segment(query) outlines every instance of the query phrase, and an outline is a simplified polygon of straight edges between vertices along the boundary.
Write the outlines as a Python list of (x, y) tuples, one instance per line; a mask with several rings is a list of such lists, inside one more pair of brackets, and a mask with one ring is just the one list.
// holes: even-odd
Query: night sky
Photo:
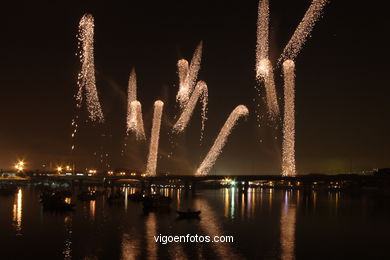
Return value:
[[(137, 170), (144, 170), (149, 142), (137, 144), (131, 136), (127, 140), (127, 149), (122, 157), (125, 128), (127, 82), (131, 68), (135, 65), (138, 82), (138, 98), (142, 104), (146, 134), (150, 136), (153, 101), (160, 99), (165, 102), (158, 168), (158, 172), (191, 174), (206, 154), (219, 130), (232, 110), (239, 104), (247, 105), (250, 111), (249, 119), (240, 120), (211, 173), (216, 174), (280, 174), (281, 123), (276, 128), (267, 122), (264, 102), (258, 98), (255, 89), (255, 61), (257, 1), (209, 1), (57, 1), (44, 4), (37, 1), (16, 1), (2, 5), (0, 20), (1, 27), (0, 92), (0, 168), (9, 169), (17, 159), (25, 159), (30, 169), (39, 169), (42, 164), (75, 163), (77, 168), (100, 167), (93, 153), (103, 151), (109, 153), (110, 168), (122, 167)], [(296, 61), (296, 160), (298, 173), (322, 172), (327, 173), (368, 170), (374, 168), (389, 167), (390, 143), (390, 109), (388, 105), (390, 90), (386, 81), (385, 10), (379, 6), (348, 1), (331, 1)], [(106, 119), (106, 125), (96, 127), (89, 123), (83, 123), (76, 140), (76, 152), (71, 153), (71, 121), (76, 112), (86, 121), (85, 106), (80, 112), (76, 110), (73, 96), (77, 89), (76, 81), (80, 65), (76, 56), (77, 48), (76, 34), (79, 20), (85, 12), (92, 13), (95, 19), (95, 59), (97, 86)], [(179, 58), (191, 59), (195, 47), (202, 39), (204, 44), (201, 70), (198, 79), (206, 81), (209, 88), (209, 110), (204, 139), (200, 146), (200, 106), (198, 105), (186, 133), (180, 136), (169, 134), (177, 109), (175, 98), (178, 87), (176, 63)], [(271, 0), (271, 57), (274, 64), (310, 4), (309, 0), (293, 1)], [(282, 99), (282, 76), (280, 68), (276, 72), (278, 97)], [(262, 117), (259, 128), (255, 117), (258, 102)]]

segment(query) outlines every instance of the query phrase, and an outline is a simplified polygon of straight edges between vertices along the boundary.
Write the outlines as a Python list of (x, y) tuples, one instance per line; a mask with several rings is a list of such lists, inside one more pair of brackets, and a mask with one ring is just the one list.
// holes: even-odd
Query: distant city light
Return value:
[(91, 169), (87, 172), (90, 174), (96, 174), (97, 172), (97, 170), (93, 169)]

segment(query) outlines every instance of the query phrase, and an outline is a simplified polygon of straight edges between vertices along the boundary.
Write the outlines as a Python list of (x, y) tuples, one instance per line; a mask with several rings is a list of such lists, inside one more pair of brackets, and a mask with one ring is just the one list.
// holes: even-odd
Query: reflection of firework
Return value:
[(78, 76), (78, 91), (76, 95), (77, 102), (77, 106), (81, 107), (82, 102), (83, 98), (83, 90), (86, 94), (87, 108), (89, 114), (89, 118), (93, 121), (103, 122), (104, 118), (97, 92), (95, 79), (94, 58), (94, 49), (93, 45), (94, 39), (94, 20), (92, 14), (85, 14), (80, 21), (79, 26), (79, 32), (78, 36), (80, 52), (79, 55), (80, 61), (82, 65), (81, 70)]
[(295, 108), (294, 100), (295, 96), (295, 63), (291, 60), (287, 60), (283, 63), (284, 83), (284, 103), (285, 107), (284, 112), (283, 139), (283, 148), (282, 171), (283, 176), (293, 176), (296, 174), (295, 163)]
[(190, 65), (188, 65), (188, 61), (184, 59), (179, 60), (177, 66), (178, 66), (179, 84), (179, 90), (176, 97), (177, 101), (182, 109), (184, 108), (188, 101), (192, 92), (194, 89), (200, 67), (202, 54), (202, 42), (200, 42), (195, 51), (192, 58)]
[(227, 139), (236, 123), (239, 118), (243, 116), (248, 116), (249, 112), (246, 106), (242, 105), (239, 105), (232, 111), (221, 130), (213, 145), (209, 151), (205, 158), (199, 167), (196, 171), (196, 175), (207, 175), (213, 165), (221, 152), (227, 140)]
[(196, 86), (188, 102), (178, 120), (174, 126), (173, 127), (173, 131), (178, 132), (183, 132), (186, 127), (192, 115), (199, 98), (203, 98), (201, 99), (202, 105), (202, 133), (204, 129), (204, 123), (207, 118), (206, 117), (207, 108), (208, 94), (208, 89), (206, 83), (202, 81), (199, 81)]
[(159, 143), (159, 139), (161, 123), (162, 113), (164, 104), (162, 101), (158, 100), (154, 102), (154, 110), (152, 127), (151, 134), (149, 152), (147, 164), (146, 172), (148, 176), (156, 176), (157, 159)]
[(329, 0), (313, 0), (313, 1), (309, 8), (305, 14), (302, 20), (296, 29), (293, 35), (288, 43), (285, 48), (278, 62), (279, 64), (283, 61), (287, 59), (294, 60), (299, 53), (311, 32), (315, 24), (320, 17), (322, 13), (323, 8), (324, 8), (328, 1)]

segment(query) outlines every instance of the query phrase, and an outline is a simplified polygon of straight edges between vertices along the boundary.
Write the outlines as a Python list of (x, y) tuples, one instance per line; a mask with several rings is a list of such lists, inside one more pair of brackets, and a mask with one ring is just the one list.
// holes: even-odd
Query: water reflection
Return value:
[(157, 221), (155, 213), (152, 212), (148, 214), (146, 221), (146, 232), (147, 252), (147, 259), (157, 259), (157, 244), (154, 239), (155, 236), (157, 236)]
[(169, 250), (169, 254), (171, 259), (179, 259), (184, 260), (188, 259), (187, 256), (184, 251), (183, 248), (180, 243), (171, 243), (170, 246)]
[(128, 201), (129, 189), (127, 186), (125, 189), (124, 187), (124, 191), (125, 195), (124, 193), (125, 197), (124, 199), (125, 201), (124, 200), (125, 205), (125, 211), (127, 211), (128, 207)]
[(229, 201), (230, 203), (229, 196), (229, 190), (230, 189), (226, 188), (224, 190), (224, 215), (225, 217), (229, 217)]
[(19, 189), (14, 200), (13, 209), (13, 224), (16, 230), (16, 234), (19, 235), (21, 235), (22, 225), (22, 200), (23, 198), (21, 189)]
[[(212, 238), (217, 235), (218, 236), (225, 235), (222, 228), (219, 223), (218, 216), (209, 203), (206, 199), (201, 198), (197, 198), (194, 202), (194, 206), (199, 209), (202, 209), (202, 213), (201, 220), (199, 223), (204, 233)], [(220, 259), (238, 259), (241, 257), (235, 253), (232, 249), (228, 243), (210, 243), (214, 248), (216, 253)], [(226, 199), (225, 202), (226, 204)]]
[(65, 216), (64, 221), (65, 231), (66, 235), (65, 244), (63, 252), (62, 251), (65, 260), (72, 259), (72, 248), (71, 250), (72, 242), (72, 217), (70, 216)]
[(285, 199), (281, 209), (280, 228), (280, 235), (281, 257), (282, 260), (288, 260), (295, 259), (295, 235), (296, 213), (296, 204), (292, 203), (291, 198), (291, 191), (285, 191)]
[(124, 260), (130, 260), (139, 259), (140, 253), (140, 241), (136, 239), (132, 238), (135, 236), (129, 236), (131, 235), (125, 233), (122, 237), (122, 257), (120, 257)]
[(89, 204), (90, 214), (90, 218), (93, 222), (95, 219), (96, 203), (96, 201), (95, 200), (91, 200)]

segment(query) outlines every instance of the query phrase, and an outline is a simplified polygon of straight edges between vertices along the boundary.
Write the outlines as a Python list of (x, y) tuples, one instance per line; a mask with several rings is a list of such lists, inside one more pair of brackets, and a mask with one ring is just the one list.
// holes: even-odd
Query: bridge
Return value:
[(184, 175), (172, 175), (142, 176), (138, 175), (132, 176), (128, 175), (120, 176), (55, 176), (48, 178), (51, 180), (65, 182), (90, 183), (111, 186), (124, 182), (136, 181), (142, 188), (149, 188), (152, 184), (167, 183), (178, 184), (183, 185), (185, 189), (190, 189), (194, 191), (197, 186), (207, 182), (218, 181), (222, 181), (228, 179), (235, 182), (239, 187), (246, 189), (250, 186), (250, 182), (260, 182), (265, 183), (274, 182), (277, 184), (288, 184), (284, 186), (307, 189), (312, 189), (313, 185), (322, 184), (320, 185), (327, 186), (332, 185), (332, 183), (347, 183), (351, 186), (358, 187), (366, 186), (389, 187), (390, 178), (369, 175), (347, 174), (332, 175), (316, 174), (310, 174), (306, 175), (300, 175), (292, 177), (277, 175), (208, 175), (204, 176)]

